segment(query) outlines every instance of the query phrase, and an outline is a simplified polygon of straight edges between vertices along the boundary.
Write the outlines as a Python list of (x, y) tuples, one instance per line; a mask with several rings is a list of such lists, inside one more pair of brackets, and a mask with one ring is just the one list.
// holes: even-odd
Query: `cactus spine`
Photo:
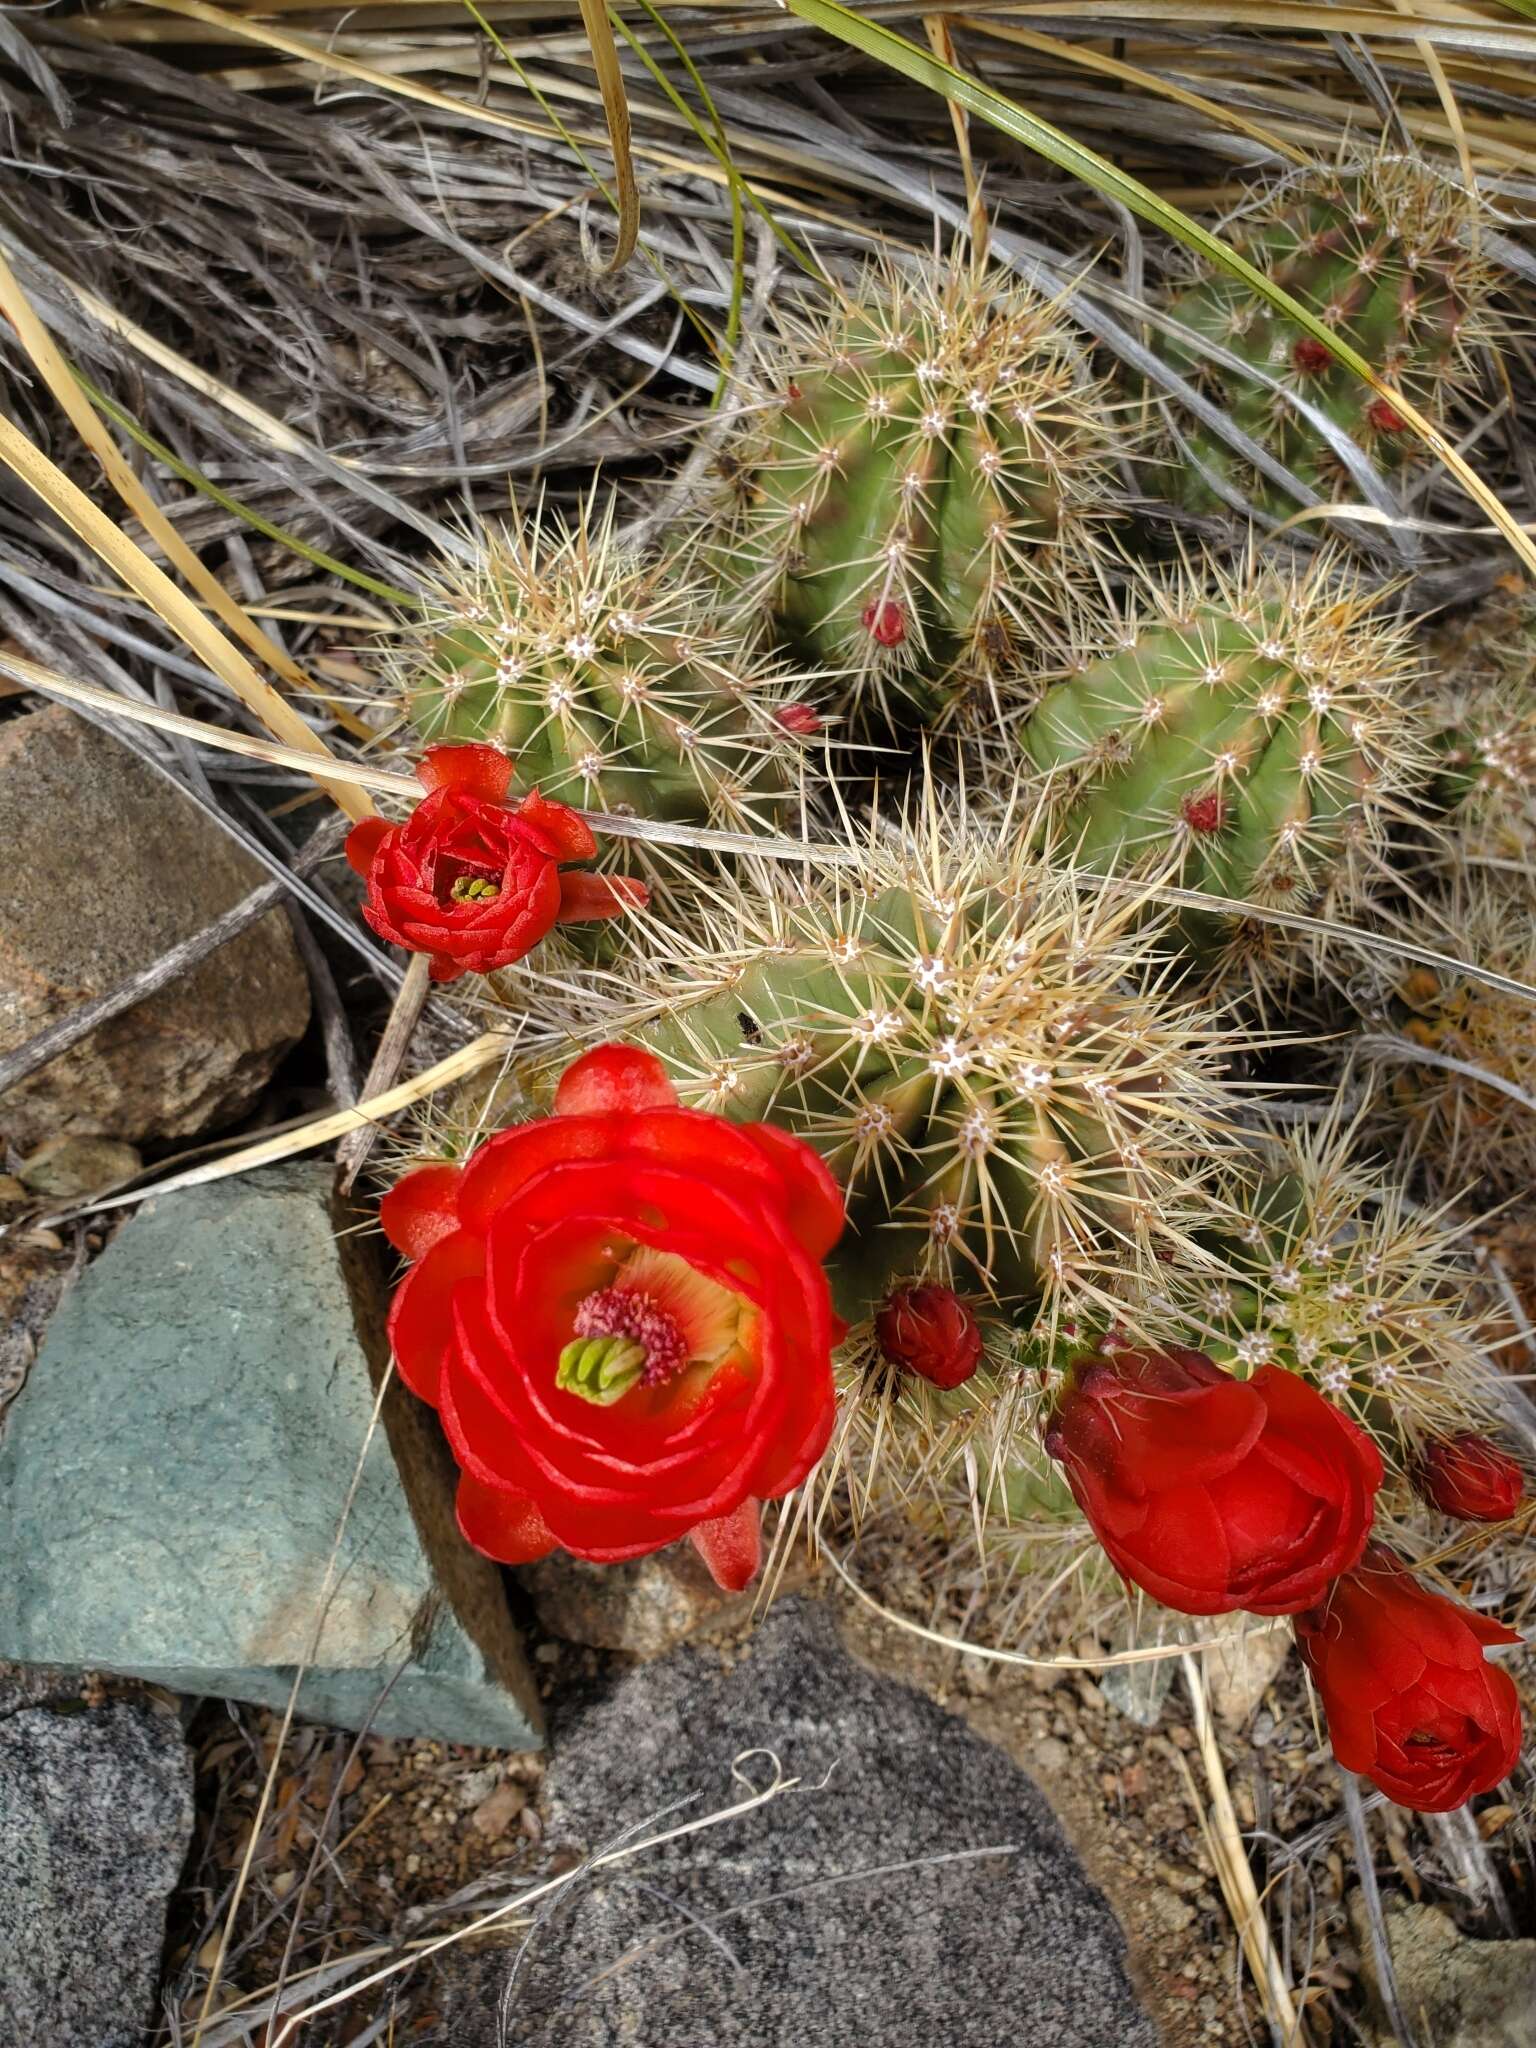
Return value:
[[(1470, 373), (1473, 346), (1492, 338), (1493, 271), (1478, 253), (1479, 204), (1460, 185), (1417, 158), (1384, 156), (1370, 163), (1310, 168), (1288, 178), (1223, 228), (1224, 239), (1359, 353), (1432, 419), (1440, 420)], [(1182, 325), (1276, 380), (1281, 391), (1220, 366), (1182, 343), (1171, 350), (1176, 367), (1201, 381), (1237, 425), (1326, 501), (1360, 493), (1336, 453), (1284, 394), (1297, 393), (1326, 414), (1389, 477), (1424, 457), (1405, 420), (1326, 349), (1231, 275), (1210, 271), (1172, 300), (1168, 310)], [(1191, 423), (1181, 452), (1158, 476), (1173, 501), (1199, 513), (1245, 508), (1276, 518), (1294, 509), (1294, 501), (1205, 428)]]
[(492, 741), (514, 755), (520, 780), (575, 806), (673, 820), (768, 826), (801, 777), (805, 734), (818, 724), (795, 695), (794, 681), (732, 644), (710, 620), (705, 588), (644, 559), (618, 541), (612, 507), (571, 527), (548, 513), (524, 526), (486, 530), (470, 563), (446, 565), (395, 650), (389, 683), (421, 741)]
[(731, 517), (723, 570), (747, 613), (766, 613), (780, 642), (845, 674), (850, 708), (888, 719), (905, 711), (935, 722), (979, 691), (987, 703), (1043, 645), (1054, 644), (1084, 599), (1109, 510), (1107, 463), (1118, 438), (1105, 422), (1106, 400), (1058, 306), (1003, 274), (959, 256), (914, 271), (876, 265), (820, 320), (789, 321), (761, 391), (744, 393), (743, 427), (724, 457)]

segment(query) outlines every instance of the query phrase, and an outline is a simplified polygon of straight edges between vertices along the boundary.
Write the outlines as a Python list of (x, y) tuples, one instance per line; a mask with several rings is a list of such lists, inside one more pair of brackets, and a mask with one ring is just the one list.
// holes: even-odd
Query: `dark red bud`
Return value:
[(894, 648), (905, 640), (907, 628), (905, 612), (900, 604), (893, 599), (873, 600), (861, 613), (861, 622), (878, 644), (887, 648)]
[(942, 1390), (957, 1387), (974, 1374), (982, 1353), (982, 1334), (970, 1305), (945, 1285), (927, 1284), (896, 1289), (875, 1317), (875, 1335), (882, 1352), (900, 1368), (920, 1376)]
[(1201, 835), (1210, 835), (1220, 831), (1225, 821), (1225, 807), (1219, 791), (1211, 790), (1197, 796), (1186, 798), (1181, 805), (1181, 815), (1191, 831)]
[(1334, 361), (1333, 353), (1326, 344), (1310, 336), (1304, 336), (1295, 343), (1292, 353), (1293, 366), (1299, 372), (1305, 374), (1316, 374), (1327, 370)]
[(823, 720), (811, 706), (801, 703), (790, 703), (779, 707), (774, 714), (777, 722), (784, 731), (797, 736), (809, 737), (820, 733), (823, 728)]
[(1399, 434), (1406, 430), (1407, 422), (1397, 410), (1385, 399), (1379, 398), (1372, 401), (1367, 409), (1367, 418), (1373, 429), (1384, 434)]

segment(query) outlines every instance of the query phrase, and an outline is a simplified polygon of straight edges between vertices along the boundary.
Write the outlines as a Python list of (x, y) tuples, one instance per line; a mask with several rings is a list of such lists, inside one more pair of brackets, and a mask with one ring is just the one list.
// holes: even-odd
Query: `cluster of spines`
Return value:
[(586, 996), (546, 1006), (556, 1045), (568, 1051), (573, 1020), (583, 1038), (636, 1037), (665, 1058), (685, 1102), (739, 1118), (772, 1118), (818, 1147), (848, 1190), (851, 1230), (840, 1256), (845, 1314), (861, 1320), (894, 1280), (934, 1279), (1050, 1326), (1130, 1299), (1161, 1257), (1186, 1244), (1194, 1188), (1226, 1114), (1217, 1071), (1238, 1037), (1230, 1020), (1176, 993), (1158, 933), (1135, 899), (1079, 889), (1069, 870), (1033, 846), (1032, 820), (1006, 817), (987, 827), (933, 802), (906, 830), (847, 844), (848, 861), (816, 881), (747, 866), (733, 886), (688, 904), (674, 923), (645, 915)]
[(1230, 572), (1215, 564), (1136, 586), (1112, 638), (1054, 685), (1024, 728), (1024, 750), (1040, 769), (1065, 842), (1085, 865), (1181, 886), (1251, 907), (1247, 915), (1218, 905), (1183, 916), (1185, 939), (1233, 985), (1246, 981), (1263, 997), (1318, 964), (1318, 943), (1262, 916), (1267, 909), (1349, 921), (1369, 899), (1393, 825), (1428, 774), (1430, 758), (1420, 719), (1408, 701), (1419, 664), (1410, 635), (1384, 608), (1383, 595), (1327, 557), (1305, 567), (1259, 566), (1251, 557)]
[(1362, 1164), (1357, 1142), (1369, 1111), (1345, 1127), (1336, 1115), (1311, 1131), (1273, 1136), (1244, 1167), (1213, 1189), (1212, 1234), (1223, 1247), (1226, 1272), (1168, 1270), (1167, 1303), (1192, 1333), (1188, 1339), (1244, 1376), (1268, 1364), (1302, 1374), (1373, 1434), (1389, 1466), (1404, 1474), (1423, 1441), (1490, 1424), (1487, 1320), (1477, 1307), (1475, 1278), (1460, 1230), (1443, 1213), (1420, 1210), (1393, 1179)]
[[(1447, 172), (1415, 156), (1384, 154), (1373, 159), (1306, 168), (1287, 177), (1223, 225), (1224, 238), (1376, 368), (1420, 410), (1439, 420), (1472, 374), (1475, 348), (1498, 335), (1491, 311), (1496, 276), (1479, 249), (1483, 205)], [(1170, 310), (1185, 326), (1266, 373), (1278, 388), (1242, 378), (1179, 345), (1174, 355), (1218, 391), (1237, 425), (1326, 500), (1360, 494), (1346, 462), (1290, 400), (1295, 393), (1315, 405), (1385, 473), (1396, 471), (1421, 456), (1420, 444), (1390, 400), (1373, 393), (1325, 344), (1274, 309), (1240, 280), (1211, 270), (1173, 300)], [(1176, 500), (1198, 509), (1212, 503), (1278, 513), (1290, 508), (1285, 494), (1201, 429), (1191, 429), (1184, 455), (1168, 464), (1164, 486)]]
[(798, 678), (745, 651), (714, 619), (707, 586), (627, 545), (617, 537), (612, 505), (599, 515), (588, 507), (573, 525), (549, 513), (505, 528), (479, 527), (468, 559), (442, 564), (392, 651), (387, 684), (422, 741), (490, 741), (513, 754), (520, 778), (562, 801), (593, 810), (769, 829), (804, 779), (807, 743), (821, 727)]
[(744, 399), (739, 433), (721, 460), (727, 480), (726, 574), (745, 613), (773, 620), (780, 637), (843, 672), (851, 702), (897, 718), (913, 699), (936, 719), (977, 699), (990, 709), (1044, 648), (1059, 647), (1097, 592), (1097, 567), (1113, 505), (1109, 464), (1121, 437), (1108, 420), (1111, 401), (1065, 322), (1062, 307), (1002, 273), (961, 256), (912, 268), (877, 263), (821, 317), (785, 318), (778, 346)]

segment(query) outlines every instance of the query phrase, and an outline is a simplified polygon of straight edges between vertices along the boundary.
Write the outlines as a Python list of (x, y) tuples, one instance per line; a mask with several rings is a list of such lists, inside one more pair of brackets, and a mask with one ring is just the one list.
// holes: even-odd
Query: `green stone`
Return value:
[[(494, 1566), (468, 1550), (452, 1525), (452, 1465), (429, 1411), (392, 1382), (373, 1425), (385, 1287), (373, 1252), (331, 1212), (331, 1169), (304, 1162), (147, 1201), (65, 1297), (0, 1442), (0, 1659), (132, 1674), (186, 1692), (284, 1706), (297, 1667), (309, 1665), (297, 1701), (301, 1716), (403, 1737), (521, 1750), (540, 1743), (540, 1709)], [(333, 1545), (354, 1474), (358, 1479), (315, 1640)]]

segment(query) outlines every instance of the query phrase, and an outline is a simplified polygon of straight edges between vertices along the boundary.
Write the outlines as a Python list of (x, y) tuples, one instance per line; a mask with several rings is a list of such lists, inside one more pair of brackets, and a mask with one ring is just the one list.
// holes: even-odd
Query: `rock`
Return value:
[(1055, 2048), (1153, 2048), (1156, 2033), (1130, 1989), (1120, 1928), (1078, 1864), (1040, 1792), (1008, 1759), (922, 1695), (856, 1665), (841, 1648), (824, 1603), (798, 1598), (778, 1603), (742, 1649), (697, 1645), (632, 1669), (562, 1712), (545, 1781), (551, 1850), (558, 1856), (697, 1822), (772, 1781), (771, 1751), (798, 1787), (736, 1819), (649, 1850), (578, 1882), (532, 1937), (500, 2035), (497, 2014), (515, 1951), (456, 1952), (441, 1988), (442, 2040), (477, 2048), (503, 2040), (530, 2048), (778, 2048), (778, 2044), (858, 2043), (860, 2048), (1012, 2048), (1043, 2041)]
[(1269, 1686), (1275, 1681), (1290, 1655), (1294, 1640), (1288, 1626), (1275, 1627), (1241, 1614), (1213, 1620), (1208, 1626), (1210, 1633), (1220, 1636), (1220, 1644), (1203, 1655), (1203, 1675), (1212, 1712), (1223, 1726), (1234, 1732), (1245, 1728)]
[[(1419, 2040), (1439, 2048), (1530, 2048), (1536, 2026), (1536, 1939), (1480, 1940), (1465, 1936), (1440, 1908), (1390, 1897), (1384, 1901), (1388, 1942), (1402, 2013)], [(1350, 1913), (1362, 1959), (1362, 1972), (1375, 2048), (1392, 2048), (1395, 2041), (1381, 1994), (1363, 1901), (1358, 1891), (1351, 1896)]]
[(176, 1718), (137, 1701), (116, 1701), (92, 1711), (66, 1715), (35, 1707), (0, 1718), (0, 1996), (0, 2039), (32, 2048), (139, 2048), (150, 2022), (164, 1939), (166, 1900), (186, 1856), (193, 1820), (191, 1759)]
[(648, 1659), (662, 1654), (705, 1627), (724, 1628), (751, 1615), (757, 1599), (756, 1588), (738, 1596), (721, 1592), (691, 1544), (681, 1543), (629, 1563), (601, 1567), (558, 1553), (518, 1572), (521, 1581), (531, 1594), (540, 1623), (552, 1634), (577, 1644), (627, 1652)]
[[(0, 1052), (13, 1049), (55, 1018), (114, 986), (232, 906), (264, 878), (264, 871), (172, 785), (126, 747), (60, 706), (0, 726), (0, 948)], [(109, 1135), (131, 1141), (187, 1136), (239, 1116), (254, 1101), (281, 1057), (306, 1029), (310, 1007), (306, 975), (285, 920), (275, 911), (165, 990), (110, 1022), (6, 1095), (0, 1107), (0, 1128), (19, 1151), (58, 1135)]]
[(1168, 1657), (1131, 1664), (1108, 1665), (1098, 1676), (1098, 1685), (1106, 1700), (1120, 1713), (1140, 1727), (1153, 1728), (1159, 1725), (1177, 1666), (1177, 1658)]
[[(186, 1692), (285, 1705), (296, 1664), (312, 1664), (298, 1698), (303, 1716), (383, 1733), (515, 1749), (537, 1746), (539, 1709), (495, 1568), (468, 1550), (452, 1523), (451, 1463), (428, 1410), (393, 1384), (362, 1464), (317, 1647), (311, 1643), (340, 1515), (370, 1429), (383, 1302), (356, 1236), (337, 1236), (327, 1166), (296, 1163), (148, 1201), (82, 1276), (53, 1321), (0, 1445), (0, 1658), (131, 1674)], [(391, 1447), (412, 1475), (409, 1506)]]
[(135, 1148), (117, 1139), (78, 1135), (50, 1138), (20, 1163), (19, 1176), (26, 1190), (61, 1200), (101, 1192), (140, 1173), (143, 1161)]
[(72, 1262), (70, 1254), (44, 1244), (0, 1238), (0, 1430), (3, 1430), (7, 1408), (22, 1386), (34, 1358), (40, 1336), (64, 1288)]

